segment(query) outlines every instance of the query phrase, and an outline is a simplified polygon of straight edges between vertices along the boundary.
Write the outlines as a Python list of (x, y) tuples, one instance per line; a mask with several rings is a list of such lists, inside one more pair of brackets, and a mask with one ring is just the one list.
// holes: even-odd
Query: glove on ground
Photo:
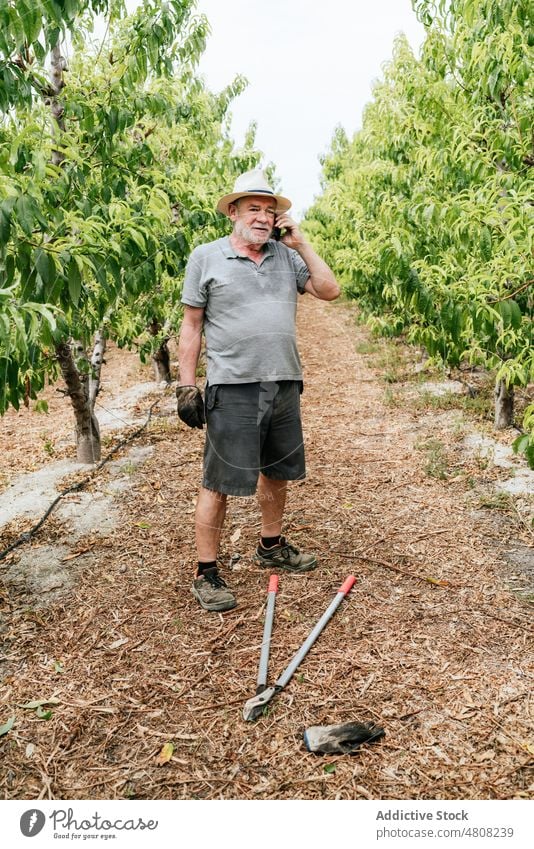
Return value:
[(304, 733), (304, 741), (309, 752), (329, 754), (339, 753), (343, 754), (355, 752), (363, 743), (372, 742), (379, 739), (385, 735), (385, 730), (371, 722), (356, 722), (339, 725), (323, 726), (313, 726), (306, 729)]

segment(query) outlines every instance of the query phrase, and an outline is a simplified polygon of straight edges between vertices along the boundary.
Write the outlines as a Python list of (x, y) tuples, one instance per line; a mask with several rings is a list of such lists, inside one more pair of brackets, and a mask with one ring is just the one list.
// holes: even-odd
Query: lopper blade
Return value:
[(277, 692), (277, 688), (273, 687), (269, 687), (262, 692), (250, 698), (246, 703), (243, 710), (243, 717), (245, 721), (255, 721), (262, 713), (264, 708)]

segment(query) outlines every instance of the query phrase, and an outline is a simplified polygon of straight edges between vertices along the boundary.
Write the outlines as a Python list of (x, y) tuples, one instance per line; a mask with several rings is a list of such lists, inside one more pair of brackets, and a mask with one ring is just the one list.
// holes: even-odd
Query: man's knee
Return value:
[(282, 489), (287, 488), (288, 484), (288, 480), (281, 480), (276, 478), (272, 478), (260, 471), (259, 481), (261, 488), (269, 490), (278, 490)]
[(227, 494), (225, 493), (214, 490), (201, 486), (200, 491), (201, 494), (208, 498), (217, 500), (221, 501), (225, 501), (227, 498)]

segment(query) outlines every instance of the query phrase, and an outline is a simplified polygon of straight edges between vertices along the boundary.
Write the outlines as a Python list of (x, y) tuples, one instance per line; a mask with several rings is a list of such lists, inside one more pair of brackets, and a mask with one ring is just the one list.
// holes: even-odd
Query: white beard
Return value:
[(235, 234), (244, 241), (253, 244), (265, 244), (271, 236), (272, 230), (268, 230), (263, 233), (259, 233), (246, 226), (243, 222), (238, 219), (235, 223), (234, 228)]

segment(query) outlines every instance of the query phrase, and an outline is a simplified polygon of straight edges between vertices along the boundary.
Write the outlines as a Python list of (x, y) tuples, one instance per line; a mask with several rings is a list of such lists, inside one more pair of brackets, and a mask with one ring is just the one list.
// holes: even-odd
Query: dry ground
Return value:
[[(0, 443), (2, 458), (0, 470), (0, 491), (5, 488), (13, 477), (23, 471), (34, 471), (48, 461), (75, 456), (72, 445), (74, 427), (69, 402), (61, 390), (63, 383), (47, 385), (38, 397), (48, 403), (48, 413), (34, 413), (35, 401), (30, 400), (28, 409), (21, 405), (19, 412), (10, 407), (1, 420)], [(121, 393), (142, 381), (153, 381), (152, 368), (140, 363), (139, 358), (130, 352), (118, 349), (109, 341), (103, 371), (102, 390), (98, 397), (96, 408), (97, 415), (101, 416)], [(141, 404), (143, 410), (147, 404)], [(119, 419), (116, 424), (122, 425)]]
[[(306, 297), (300, 308), (299, 325), (306, 380), (303, 402), (309, 479), (290, 488), (286, 529), (289, 539), (320, 554), (320, 569), (305, 576), (281, 576), (270, 664), (271, 677), (278, 675), (350, 572), (359, 580), (287, 688), (256, 723), (243, 723), (241, 706), (254, 691), (268, 575), (250, 561), (259, 526), (255, 499), (231, 499), (223, 546), (224, 560), (237, 550), (242, 558), (227, 578), (237, 592), (240, 606), (225, 615), (202, 612), (190, 593), (194, 504), (201, 466), (202, 434), (188, 430), (175, 417), (155, 421), (141, 441), (155, 445), (155, 452), (133, 476), (131, 489), (121, 497), (122, 521), (113, 536), (78, 541), (71, 564), (77, 579), (69, 594), (48, 599), (32, 597), (24, 587), (4, 586), (3, 651), (0, 724), (15, 715), (14, 727), (0, 739), (0, 794), (4, 799), (359, 798), (531, 798), (534, 787), (531, 603), (510, 590), (511, 572), (501, 553), (511, 539), (532, 545), (528, 523), (495, 520), (495, 511), (482, 509), (472, 492), (495, 476), (491, 469), (462, 457), (452, 416), (391, 402), (379, 374), (357, 350), (368, 338), (345, 305), (327, 305)], [(386, 738), (352, 756), (319, 757), (304, 751), (301, 734), (306, 726), (369, 719), (384, 726)], [(52, 517), (31, 545), (65, 539), (66, 529)], [(430, 462), (436, 441), (447, 449), (436, 474)], [(23, 704), (40, 699), (57, 700), (43, 708), (45, 720)], [(172, 760), (159, 764), (161, 747), (174, 743)], [(97, 485), (105, 487), (105, 467)]]

